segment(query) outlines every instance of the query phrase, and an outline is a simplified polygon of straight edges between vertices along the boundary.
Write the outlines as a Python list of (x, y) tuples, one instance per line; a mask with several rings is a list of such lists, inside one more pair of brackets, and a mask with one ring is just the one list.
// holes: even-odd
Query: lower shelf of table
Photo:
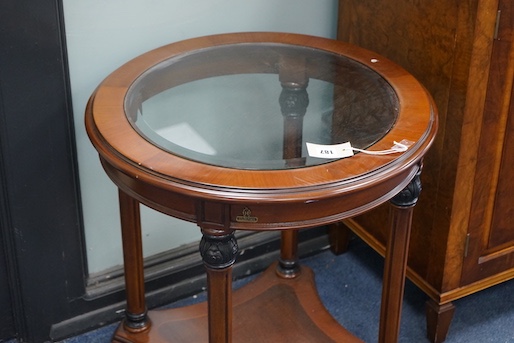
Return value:
[[(299, 277), (288, 279), (281, 278), (275, 272), (277, 265), (273, 264), (258, 279), (233, 292), (233, 342), (293, 342), (297, 343), (330, 342), (363, 342), (345, 329), (330, 315), (321, 302), (317, 293), (313, 273), (308, 267), (302, 267)], [(150, 327), (143, 332), (133, 333), (126, 331), (121, 324), (116, 332), (112, 342), (130, 343), (187, 342), (208, 342), (207, 315), (207, 305), (206, 302), (176, 309), (149, 311)]]

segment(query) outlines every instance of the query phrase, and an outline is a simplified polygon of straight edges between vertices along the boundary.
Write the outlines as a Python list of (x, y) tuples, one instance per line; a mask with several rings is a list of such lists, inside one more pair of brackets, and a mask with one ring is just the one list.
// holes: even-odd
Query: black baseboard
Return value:
[[(201, 258), (198, 252), (198, 243), (195, 243), (161, 254), (152, 257), (145, 260), (145, 281), (147, 306), (151, 309), (162, 306), (199, 293), (205, 289), (206, 279)], [(280, 243), (280, 232), (242, 232), (237, 235), (240, 252), (233, 269), (233, 276), (235, 280), (257, 273), (263, 270), (278, 258)], [(125, 302), (119, 301), (99, 308), (59, 323), (52, 326), (50, 337), (55, 341), (79, 334), (119, 320), (123, 317)], [(123, 269), (115, 268), (90, 278), (84, 299), (94, 301), (115, 293), (124, 292)], [(299, 257), (305, 257), (325, 250), (329, 246), (326, 227), (306, 230), (301, 230), (299, 236)]]

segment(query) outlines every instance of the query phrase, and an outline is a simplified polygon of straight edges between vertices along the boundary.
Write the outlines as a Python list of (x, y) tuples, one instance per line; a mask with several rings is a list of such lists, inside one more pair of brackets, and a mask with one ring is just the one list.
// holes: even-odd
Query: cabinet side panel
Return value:
[[(457, 286), (460, 278), (461, 259), (451, 258), (451, 272), (447, 272), (449, 235), (455, 187), (456, 173), (461, 148), (460, 141), (468, 84), (468, 76), (471, 56), (477, 1), (452, 1), (371, 0), (340, 0), (338, 38), (377, 52), (402, 66), (419, 80), (433, 96), (439, 111), (440, 127), (435, 144), (425, 159), (422, 177), (423, 191), (414, 213), (410, 254), (408, 263), (410, 268), (430, 285), (438, 289)], [(357, 219), (358, 223), (380, 240), (384, 239), (386, 211), (382, 209)]]

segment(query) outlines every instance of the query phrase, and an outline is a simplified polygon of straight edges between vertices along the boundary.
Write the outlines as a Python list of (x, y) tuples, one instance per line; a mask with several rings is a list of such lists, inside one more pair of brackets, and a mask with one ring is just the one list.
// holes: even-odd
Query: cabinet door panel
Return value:
[(497, 39), (494, 43), (484, 116), (477, 159), (476, 172), (473, 184), (473, 200), (470, 216), (468, 253), (464, 261), (464, 270), (462, 278), (463, 285), (479, 280), (514, 267), (514, 175), (512, 166), (514, 166), (514, 111), (513, 92), (514, 70), (514, 46), (512, 37), (513, 17), (512, 6), (509, 1), (503, 1), (500, 30)]
[[(513, 168), (514, 164), (514, 102), (513, 98), (514, 92), (513, 81), (511, 76), (510, 81), (511, 92), (509, 97), (504, 97), (503, 107), (509, 109), (507, 117), (502, 159), (499, 174), (494, 209), (492, 219), (491, 232), (489, 248), (504, 245), (514, 245), (514, 180)], [(497, 39), (500, 44), (504, 45), (503, 50), (509, 50), (509, 61), (506, 65), (513, 69), (512, 62), (514, 55), (514, 13), (513, 6), (511, 1), (501, 1), (500, 6), (500, 19)], [(512, 75), (512, 69), (506, 75)], [(508, 83), (505, 88), (508, 89), (509, 85)]]
[(508, 244), (509, 246), (514, 245), (514, 172), (513, 168), (514, 164), (514, 106), (511, 95), (510, 109), (502, 158), (498, 179), (494, 208), (492, 216), (492, 220), (489, 244), (488, 248), (493, 249), (496, 247)]

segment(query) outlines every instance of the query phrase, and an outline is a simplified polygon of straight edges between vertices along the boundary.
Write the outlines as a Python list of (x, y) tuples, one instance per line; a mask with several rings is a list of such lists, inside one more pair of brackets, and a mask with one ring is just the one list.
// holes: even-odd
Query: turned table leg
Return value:
[(232, 231), (225, 232), (225, 231), (202, 229), (203, 236), (200, 245), (200, 250), (207, 273), (208, 315), (209, 343), (228, 343), (232, 342), (232, 266), (234, 263), (238, 249), (237, 242)]
[(139, 202), (120, 190), (119, 191), (120, 212), (121, 222), (123, 251), (126, 293), (127, 304), (126, 306), (125, 319), (123, 324), (126, 330), (130, 332), (139, 332), (147, 329), (150, 325), (147, 315), (147, 311), (145, 299), (143, 257), (141, 231)]
[(413, 209), (417, 201), (421, 188), (420, 175), (421, 167), (420, 169), (409, 185), (391, 200), (390, 223), (390, 229), (386, 251), (384, 275), (380, 318), (379, 343), (393, 343), (398, 341), (400, 326), (400, 322), (407, 261)]
[(279, 262), (277, 266), (277, 272), (279, 276), (286, 278), (292, 278), (296, 277), (300, 273), (300, 269), (298, 261), (298, 230), (288, 230), (281, 233), (281, 245)]

